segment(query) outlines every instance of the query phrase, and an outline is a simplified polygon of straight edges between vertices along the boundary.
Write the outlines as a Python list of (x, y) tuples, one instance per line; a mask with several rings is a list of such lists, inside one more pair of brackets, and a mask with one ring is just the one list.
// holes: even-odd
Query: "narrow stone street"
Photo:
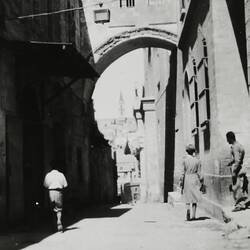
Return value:
[(104, 207), (86, 210), (79, 220), (67, 227), (65, 233), (57, 233), (49, 235), (40, 232), (19, 233), (1, 236), (0, 241), (0, 249), (8, 250), (17, 249), (25, 249), (38, 250), (42, 249), (51, 250), (67, 249), (76, 250), (80, 249), (93, 250), (108, 250), (112, 249), (119, 250), (132, 249), (137, 250), (141, 249), (150, 250), (154, 249), (157, 250), (177, 250), (181, 249), (190, 250), (195, 250), (248, 249), (250, 248), (250, 241), (247, 237), (231, 239), (224, 238), (224, 225), (215, 220), (210, 218), (202, 211), (198, 211), (199, 220), (188, 222), (185, 221), (185, 212), (183, 204), (177, 204), (174, 206), (167, 204), (138, 204), (134, 206), (126, 205), (121, 205), (109, 208)]

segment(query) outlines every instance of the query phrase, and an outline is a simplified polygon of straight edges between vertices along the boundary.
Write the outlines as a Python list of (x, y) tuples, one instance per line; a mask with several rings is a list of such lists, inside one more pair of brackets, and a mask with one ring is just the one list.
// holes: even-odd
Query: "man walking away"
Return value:
[(52, 170), (46, 174), (44, 181), (44, 187), (48, 189), (51, 208), (55, 214), (56, 216), (57, 226), (57, 230), (62, 232), (63, 230), (62, 220), (63, 200), (63, 190), (68, 186), (67, 181), (63, 173), (59, 172), (57, 166), (55, 162), (51, 162), (51, 168)]

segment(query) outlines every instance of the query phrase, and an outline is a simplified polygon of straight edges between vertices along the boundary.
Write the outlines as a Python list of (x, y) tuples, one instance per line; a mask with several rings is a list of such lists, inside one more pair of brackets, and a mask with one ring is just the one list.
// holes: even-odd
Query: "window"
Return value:
[(180, 21), (183, 22), (186, 14), (185, 1), (186, 0), (180, 0)]
[(197, 74), (198, 90), (199, 99), (200, 113), (200, 126), (202, 127), (207, 124), (207, 122), (210, 118), (210, 109), (209, 88), (209, 81), (208, 72), (207, 55), (207, 51), (206, 40), (202, 39), (198, 45), (200, 47), (198, 48), (199, 52), (200, 60), (198, 64)]
[(193, 135), (194, 143), (196, 151), (196, 153), (199, 153), (200, 152), (200, 148), (199, 135), (198, 130), (197, 133)]
[(204, 149), (206, 151), (210, 149), (210, 128), (209, 124), (210, 116), (210, 108), (209, 83), (208, 60), (208, 55), (206, 39), (204, 37), (201, 32), (198, 33), (197, 54), (198, 63), (197, 70), (197, 83), (198, 87), (199, 117), (199, 125), (203, 133)]
[(197, 71), (196, 66), (196, 62), (194, 58), (193, 59), (189, 58), (191, 59), (188, 63), (186, 69), (186, 79), (185, 81), (189, 88), (190, 112), (191, 110), (191, 128), (190, 126), (191, 131), (190, 131), (192, 135), (197, 153), (198, 153), (200, 149), (198, 148), (200, 147), (199, 142), (200, 144), (199, 137), (199, 106), (197, 88), (197, 82), (196, 75)]
[(134, 7), (135, 5), (135, 0), (120, 0), (120, 5), (121, 9), (123, 7)]
[(185, 0), (180, 0), (180, 8), (184, 8), (185, 10)]
[(198, 115), (198, 103), (196, 102), (192, 104), (191, 107), (192, 120), (192, 124), (190, 125), (192, 125), (191, 130), (192, 130), (192, 134), (195, 134), (197, 132), (198, 122), (199, 124)]
[(148, 50), (148, 55), (147, 53), (148, 57), (148, 63), (151, 63), (151, 47), (149, 47)]
[(192, 104), (196, 101), (195, 88), (195, 78), (193, 75), (191, 79), (189, 82), (189, 86), (190, 92), (189, 90), (190, 96), (190, 103)]
[(206, 89), (199, 98), (199, 104), (200, 110), (199, 108), (200, 112), (199, 116), (200, 118), (200, 125), (203, 126), (204, 126), (207, 121), (209, 120), (207, 106), (208, 91)]

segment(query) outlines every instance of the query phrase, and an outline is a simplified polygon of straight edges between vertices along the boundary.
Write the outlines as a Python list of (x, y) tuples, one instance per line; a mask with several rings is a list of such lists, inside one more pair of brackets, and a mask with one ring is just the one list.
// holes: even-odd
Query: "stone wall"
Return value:
[[(144, 85), (145, 89), (145, 95), (142, 101), (142, 106), (144, 113), (145, 141), (145, 155), (144, 166), (145, 170), (141, 170), (144, 174), (146, 195), (142, 194), (142, 197), (147, 196), (143, 199), (147, 201), (167, 201), (167, 193), (172, 190), (173, 182), (174, 158), (174, 137), (175, 133), (174, 128), (175, 98), (175, 74), (176, 76), (175, 67), (176, 65), (175, 50), (171, 53), (170, 51), (158, 48), (149, 48), (145, 50), (145, 81)], [(144, 188), (143, 186), (142, 191), (143, 193)]]
[(89, 37), (85, 35), (87, 32), (87, 27), (84, 13), (82, 9), (73, 11), (56, 14), (33, 17), (28, 17), (26, 16), (54, 12), (71, 8), (78, 8), (82, 6), (82, 1), (78, 0), (77, 1), (71, 0), (58, 0), (50, 1), (34, 0), (26, 2), (18, 1), (2, 1), (2, 6), (1, 10), (3, 14), (3, 19), (1, 19), (1, 27), (0, 34), (1, 36), (11, 40), (18, 39), (43, 42), (54, 42), (73, 43), (78, 50), (80, 52), (84, 55), (88, 55), (91, 51)]
[[(244, 146), (246, 150), (245, 165), (249, 166), (249, 144), (247, 139), (249, 136), (249, 98), (246, 77), (246, 57), (244, 45), (245, 34), (239, 31), (245, 30), (244, 23), (244, 10), (240, 16), (234, 10), (233, 3), (229, 1), (205, 1), (201, 4), (194, 0), (189, 4), (185, 18), (180, 25), (180, 34), (178, 58), (178, 68), (177, 99), (181, 101), (182, 105), (177, 104), (177, 114), (176, 121), (178, 124), (178, 133), (183, 134), (183, 141), (184, 145), (190, 142), (195, 143), (197, 151), (202, 162), (203, 171), (207, 187), (207, 199), (222, 205), (232, 205), (231, 196), (227, 188), (231, 182), (230, 171), (226, 164), (230, 158), (229, 149), (225, 136), (226, 132), (231, 130), (235, 132), (237, 138)], [(241, 0), (239, 7), (242, 12), (243, 8)]]
[[(35, 1), (1, 1), (1, 13), (5, 18), (1, 19), (0, 30), (0, 37), (6, 42), (0, 44), (0, 109), (1, 117), (0, 121), (1, 131), (0, 143), (1, 147), (0, 176), (0, 222), (16, 222), (26, 216), (27, 221), (32, 220), (32, 214), (35, 208), (35, 202), (39, 202), (41, 207), (48, 207), (48, 198), (43, 187), (43, 178), (48, 170), (51, 160), (55, 160), (65, 174), (69, 184), (65, 199), (65, 204), (72, 204), (89, 203), (92, 199), (91, 187), (97, 183), (91, 183), (91, 174), (90, 163), (93, 158), (90, 151), (91, 145), (91, 131), (98, 129), (93, 125), (94, 117), (93, 105), (90, 99), (90, 93), (93, 88), (93, 82), (83, 79), (78, 79), (71, 87), (65, 88), (66, 84), (70, 83), (71, 78), (58, 75), (43, 74), (34, 69), (34, 62), (22, 63), (22, 58), (17, 58), (13, 48), (9, 46), (10, 41), (33, 41), (47, 43), (72, 43), (81, 55), (89, 55), (91, 51), (83, 10), (59, 14), (30, 18), (19, 19), (15, 17), (54, 11), (81, 6), (81, 1), (68, 0), (44, 1), (33, 0)], [(112, 180), (109, 184), (101, 184), (111, 190), (109, 198), (113, 195), (113, 189), (117, 186), (113, 182), (113, 170), (107, 168), (100, 170)], [(107, 158), (107, 167), (110, 147), (107, 145), (105, 150), (100, 149), (103, 158)], [(97, 177), (96, 182), (100, 182)]]
[(111, 147), (109, 146), (108, 141), (104, 139), (103, 135), (95, 130), (93, 130), (91, 137), (90, 159), (91, 165), (90, 172), (91, 182), (90, 189), (91, 199), (91, 203), (96, 204), (111, 203), (116, 201), (117, 197), (117, 169), (116, 162), (112, 155)]
[[(120, 7), (120, 2), (118, 1), (103, 3), (102, 8), (97, 5), (93, 5), (93, 0), (83, 0), (83, 4), (88, 7), (85, 8), (86, 20), (88, 25), (91, 43), (94, 50), (99, 47), (110, 38), (115, 36), (121, 33), (126, 31), (130, 31), (138, 28), (149, 27), (163, 30), (167, 30), (171, 32), (176, 34), (176, 30), (177, 26), (176, 21), (176, 11), (177, 1), (167, 0), (162, 1), (160, 4), (154, 5), (150, 5), (148, 1), (142, 0), (137, 0), (134, 7)], [(104, 23), (95, 23), (94, 16), (94, 10), (106, 9), (110, 10), (110, 22)]]

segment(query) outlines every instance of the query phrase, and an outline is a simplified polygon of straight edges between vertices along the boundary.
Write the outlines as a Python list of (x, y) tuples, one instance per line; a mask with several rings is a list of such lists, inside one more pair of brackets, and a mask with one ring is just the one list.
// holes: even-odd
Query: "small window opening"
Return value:
[(135, 5), (135, 0), (120, 0), (120, 8), (126, 7), (130, 8), (128, 7), (134, 7)]

